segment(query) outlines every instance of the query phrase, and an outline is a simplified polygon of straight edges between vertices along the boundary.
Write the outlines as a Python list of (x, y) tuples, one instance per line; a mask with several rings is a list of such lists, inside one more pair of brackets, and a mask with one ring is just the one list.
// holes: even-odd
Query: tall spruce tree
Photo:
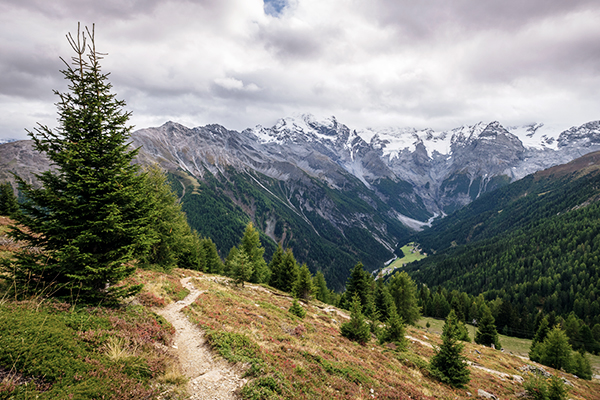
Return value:
[(108, 75), (102, 72), (100, 67), (101, 53), (96, 52), (94, 29), (81, 32), (78, 27), (77, 37), (66, 35), (75, 54), (70, 64), (65, 61), (66, 68), (61, 72), (70, 83), (67, 92), (54, 92), (60, 97), (57, 104), (59, 126), (55, 129), (40, 125), (28, 134), (33, 140), (35, 149), (46, 154), (53, 164), (54, 169), (36, 176), (42, 187), (37, 188), (18, 178), (19, 190), (26, 198), (16, 222), (29, 229), (13, 228), (12, 236), (29, 244), (29, 248), (37, 251), (19, 252), (13, 264), (7, 267), (22, 290), (34, 287), (70, 300), (78, 299), (89, 303), (112, 302), (140, 291), (141, 286), (115, 286), (117, 282), (133, 273), (136, 267), (130, 263), (148, 250), (153, 241), (149, 226), (152, 207), (145, 196), (144, 179), (132, 161), (138, 151), (129, 149), (129, 136), (132, 127), (127, 125), (130, 113), (123, 111), (124, 103), (112, 93)]
[(453, 309), (449, 314), (443, 327), (442, 336), (442, 343), (434, 356), (430, 359), (430, 369), (432, 374), (441, 381), (450, 385), (457, 387), (463, 387), (470, 381), (470, 372), (467, 366), (466, 360), (462, 353), (464, 345), (459, 342), (459, 333), (458, 320)]

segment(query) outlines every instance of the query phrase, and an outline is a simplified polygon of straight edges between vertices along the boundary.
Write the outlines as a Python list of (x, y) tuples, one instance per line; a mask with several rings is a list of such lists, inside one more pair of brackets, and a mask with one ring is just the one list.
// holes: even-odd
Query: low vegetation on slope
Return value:
[[(181, 274), (195, 276), (194, 285), (203, 292), (186, 311), (191, 320), (206, 330), (210, 342), (217, 353), (229, 360), (246, 366), (249, 381), (242, 391), (242, 397), (249, 399), (285, 398), (294, 399), (353, 399), (357, 398), (408, 399), (468, 398), (480, 389), (493, 393), (500, 398), (513, 398), (525, 391), (520, 376), (529, 377), (519, 369), (527, 364), (523, 359), (500, 351), (465, 342), (464, 354), (471, 364), (471, 380), (464, 389), (454, 389), (439, 382), (428, 372), (429, 359), (435, 354), (433, 347), (442, 344), (438, 335), (428, 333), (421, 328), (409, 327), (406, 332), (410, 340), (407, 348), (400, 348), (393, 344), (381, 345), (373, 338), (363, 346), (340, 336), (340, 326), (350, 318), (346, 312), (316, 301), (300, 302), (307, 315), (302, 319), (288, 311), (293, 304), (293, 297), (266, 286), (246, 284), (244, 288), (235, 286), (226, 278), (191, 271), (177, 270)], [(594, 394), (599, 385), (594, 382), (579, 380), (570, 375), (550, 370), (555, 375), (567, 377), (574, 386), (570, 387), (569, 396), (574, 399), (587, 399), (600, 398), (600, 393)]]

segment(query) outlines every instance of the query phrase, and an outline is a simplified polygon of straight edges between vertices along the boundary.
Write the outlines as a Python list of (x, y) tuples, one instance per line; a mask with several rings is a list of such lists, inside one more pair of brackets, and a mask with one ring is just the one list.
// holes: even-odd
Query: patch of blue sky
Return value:
[(266, 14), (276, 17), (279, 16), (287, 4), (286, 5), (286, 0), (264, 0), (264, 10)]

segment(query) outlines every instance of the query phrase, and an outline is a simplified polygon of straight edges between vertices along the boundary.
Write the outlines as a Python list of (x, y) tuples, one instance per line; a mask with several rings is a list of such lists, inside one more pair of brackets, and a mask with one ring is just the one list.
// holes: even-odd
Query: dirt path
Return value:
[(191, 277), (181, 279), (182, 284), (191, 291), (183, 300), (170, 304), (157, 312), (170, 322), (176, 330), (174, 339), (173, 350), (179, 359), (183, 373), (189, 378), (188, 391), (190, 400), (206, 400), (210, 399), (221, 400), (238, 399), (237, 391), (246, 383), (237, 369), (224, 360), (215, 358), (206, 341), (203, 331), (189, 321), (181, 311), (185, 307), (193, 303), (202, 292), (196, 289), (191, 282)]

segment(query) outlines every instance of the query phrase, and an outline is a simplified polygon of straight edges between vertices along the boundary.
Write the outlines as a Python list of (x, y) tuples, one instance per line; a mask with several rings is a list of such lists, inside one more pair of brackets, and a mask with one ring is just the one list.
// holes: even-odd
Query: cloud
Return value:
[(41, 122), (52, 125), (57, 117), (52, 116), (53, 89), (66, 90), (66, 83), (58, 71), (62, 66), (59, 56), (68, 59), (71, 53), (64, 35), (77, 29), (77, 20), (89, 25), (95, 21), (98, 50), (108, 53), (101, 66), (108, 71), (118, 97), (126, 100), (138, 128), (171, 120), (194, 126), (216, 122), (238, 130), (258, 124), (268, 125), (289, 114), (303, 112), (335, 116), (354, 127), (394, 125), (448, 129), (460, 124), (496, 120), (512, 125), (524, 121), (558, 122), (575, 125), (599, 118), (600, 100), (595, 92), (600, 80), (600, 4), (594, 0), (492, 0), (477, 2), (464, 0), (416, 2), (405, 0), (375, 0), (367, 2), (340, 0), (143, 0), (117, 1), (65, 0), (4, 0), (0, 5), (0, 131), (2, 138)]

